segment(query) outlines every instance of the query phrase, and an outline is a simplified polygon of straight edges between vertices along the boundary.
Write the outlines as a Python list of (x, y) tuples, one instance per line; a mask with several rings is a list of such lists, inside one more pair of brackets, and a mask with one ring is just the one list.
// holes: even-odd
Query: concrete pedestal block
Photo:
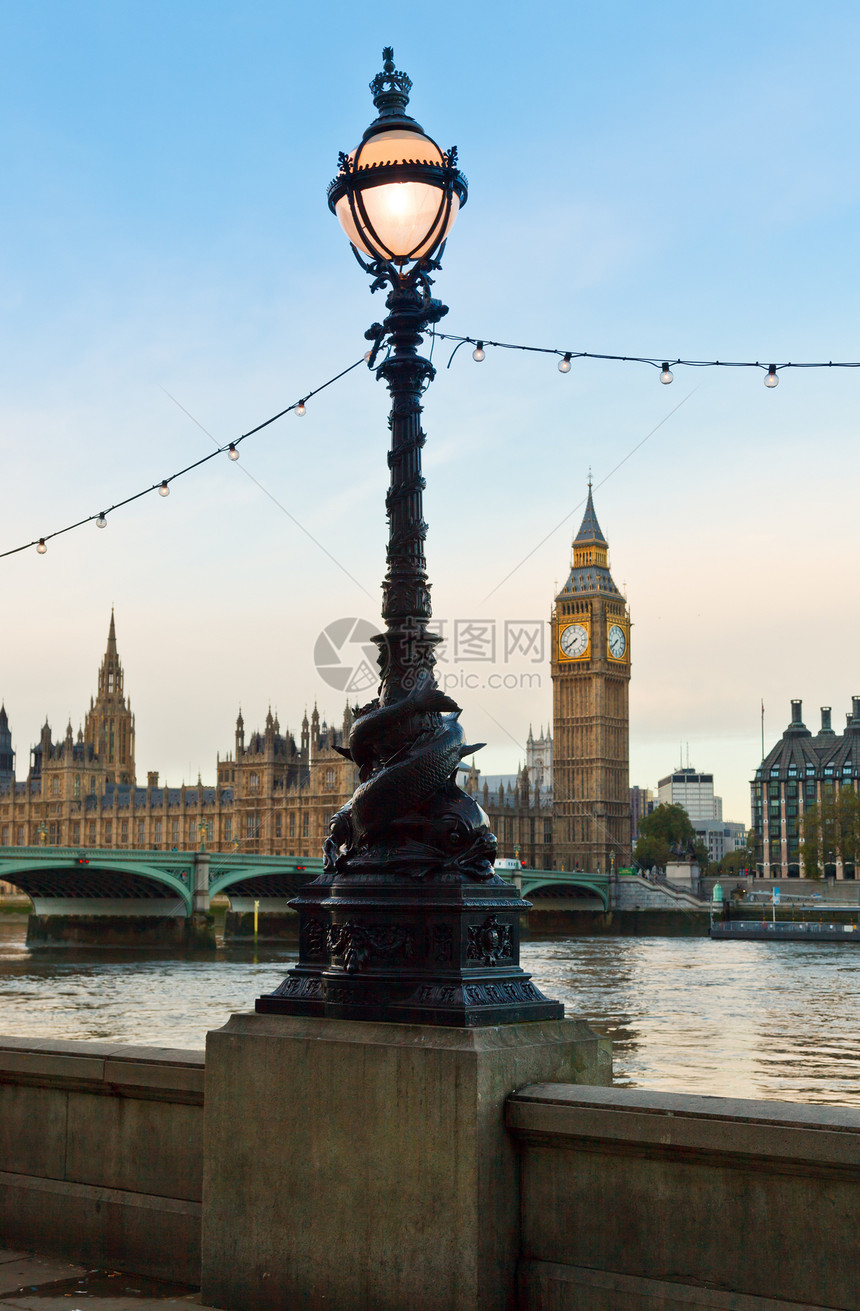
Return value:
[(520, 1232), (518, 1155), (504, 1124), (504, 1100), (517, 1087), (536, 1082), (607, 1084), (611, 1081), (611, 1048), (582, 1022), (562, 1020), (470, 1029), (242, 1013), (208, 1035), (206, 1060), (202, 1301), (228, 1311), (494, 1311), (514, 1311)]

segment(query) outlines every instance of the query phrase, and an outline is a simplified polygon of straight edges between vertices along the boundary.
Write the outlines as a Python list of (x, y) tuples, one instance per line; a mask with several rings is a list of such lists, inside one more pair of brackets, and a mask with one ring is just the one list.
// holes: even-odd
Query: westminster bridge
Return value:
[[(239, 939), (252, 936), (256, 917), (261, 937), (287, 936), (295, 918), (287, 903), (322, 872), (322, 858), (205, 852), (38, 847), (0, 847), (0, 879), (30, 897), (34, 905), (27, 934), (30, 945), (56, 946), (66, 942), (79, 945), (203, 945), (212, 940), (210, 904), (213, 897), (226, 895), (230, 904), (224, 936)], [(575, 905), (579, 909), (606, 912), (610, 905), (610, 880), (607, 875), (532, 869), (504, 870), (499, 872), (512, 878), (525, 898), (549, 906)]]

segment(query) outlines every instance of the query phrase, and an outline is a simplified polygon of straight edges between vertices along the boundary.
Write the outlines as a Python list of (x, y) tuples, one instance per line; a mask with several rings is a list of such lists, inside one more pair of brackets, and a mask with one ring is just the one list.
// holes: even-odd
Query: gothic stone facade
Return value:
[(328, 728), (315, 707), (311, 718), (303, 717), (299, 745), (269, 712), (262, 732), (252, 733), (246, 742), (241, 711), (236, 726), (234, 751), (217, 763), (217, 786), (159, 786), (159, 774), (149, 773), (145, 787), (136, 784), (134, 753), (134, 718), (124, 694), (122, 666), (117, 653), (115, 622), (112, 614), (106, 652), (99, 670), (97, 694), (76, 737), (70, 723), (64, 736), (54, 742), (49, 723), (44, 725), (25, 781), (15, 781), (11, 735), (4, 706), (0, 714), (0, 846), (50, 845), (137, 849), (195, 849), (204, 840), (208, 849), (228, 852), (240, 849), (259, 854), (318, 855), (332, 814), (351, 794), (357, 782), (354, 767), (335, 750), (349, 731), (349, 711), (340, 728)]
[[(216, 762), (216, 786), (166, 787), (152, 771), (145, 786), (137, 784), (134, 753), (134, 717), (126, 697), (113, 613), (95, 697), (76, 736), (71, 724), (55, 742), (49, 723), (44, 725), (25, 781), (16, 781), (11, 737), (5, 708), (0, 708), (0, 845), (56, 845), (91, 848), (192, 849), (204, 842), (210, 851), (319, 856), (331, 816), (350, 798), (358, 781), (356, 768), (338, 752), (348, 737), (351, 713), (346, 707), (340, 725), (328, 726), (316, 708), (302, 722), (298, 740), (269, 711), (263, 730), (247, 734), (240, 710), (231, 753)], [(531, 868), (607, 868), (629, 856), (629, 811), (627, 785), (627, 684), (629, 677), (629, 620), (626, 607), (608, 572), (606, 543), (597, 524), (589, 488), (588, 509), (573, 547), (574, 569), (553, 610), (554, 735), (530, 733), (525, 764), (514, 777), (489, 784), (473, 766), (461, 772), (460, 783), (484, 805), (499, 841), (499, 856), (518, 859)]]

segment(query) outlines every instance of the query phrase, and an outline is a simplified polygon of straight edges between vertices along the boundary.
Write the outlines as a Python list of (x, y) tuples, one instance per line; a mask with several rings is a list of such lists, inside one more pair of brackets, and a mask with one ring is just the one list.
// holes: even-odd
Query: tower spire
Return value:
[(0, 702), (0, 792), (14, 783), (14, 752), (12, 746), (12, 739), (4, 703)]
[(117, 647), (115, 623), (114, 608), (112, 605), (107, 646), (106, 653), (106, 657), (116, 659), (117, 657)]
[(112, 605), (106, 651), (99, 669), (97, 694), (85, 718), (84, 739), (91, 746), (93, 755), (107, 770), (106, 783), (134, 784), (134, 718), (124, 694), (124, 671), (118, 654), (114, 608)]
[(589, 470), (587, 501), (583, 519), (578, 533), (574, 540), (574, 544), (585, 543), (598, 543), (604, 546), (608, 544), (597, 520), (593, 502), (591, 471)]

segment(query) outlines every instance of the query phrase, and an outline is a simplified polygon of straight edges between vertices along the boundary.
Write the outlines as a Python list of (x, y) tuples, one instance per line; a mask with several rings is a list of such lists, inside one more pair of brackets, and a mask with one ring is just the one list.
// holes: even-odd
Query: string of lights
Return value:
[(562, 373), (569, 373), (574, 360), (587, 359), (647, 365), (660, 370), (659, 379), (666, 386), (674, 380), (672, 369), (676, 367), (701, 368), (740, 368), (757, 369), (763, 372), (765, 386), (772, 389), (779, 385), (779, 371), (790, 369), (860, 368), (860, 361), (825, 361), (805, 362), (793, 361), (765, 364), (755, 361), (702, 360), (679, 358), (666, 360), (658, 356), (626, 355), (570, 350), (512, 343), (446, 333), (432, 330), (432, 337), (456, 343), (446, 367), (450, 368), (454, 358), (463, 345), (473, 345), (472, 359), (479, 364), (485, 360), (487, 347), (548, 355), (558, 357), (558, 370)]
[(299, 418), (305, 415), (308, 401), (361, 365), (366, 363), (369, 356), (365, 355), (317, 387), (307, 392), (303, 397), (251, 429), (169, 476), (118, 501), (109, 507), (87, 516), (25, 544), (0, 552), (1, 559), (35, 547), (37, 553), (44, 555), (47, 551), (47, 542), (92, 522), (99, 528), (106, 528), (108, 515), (154, 492), (163, 497), (169, 496), (171, 483), (207, 463), (218, 456), (226, 453), (231, 461), (239, 460), (239, 447), (241, 443), (293, 411)]
[[(788, 361), (766, 365), (758, 361), (702, 360), (682, 358), (662, 359), (658, 356), (630, 355), (571, 350), (500, 341), (441, 332), (431, 328), (432, 348), (436, 339), (456, 343), (446, 365), (449, 369), (462, 345), (473, 345), (472, 358), (477, 364), (486, 360), (486, 348), (518, 351), (557, 357), (557, 369), (564, 374), (570, 372), (574, 361), (584, 359), (648, 365), (659, 370), (659, 381), (668, 386), (674, 379), (673, 368), (726, 368), (757, 369), (763, 372), (765, 387), (778, 387), (780, 371), (792, 369), (860, 368), (860, 361)], [(171, 483), (225, 453), (231, 461), (238, 460), (240, 444), (293, 411), (299, 418), (305, 415), (308, 401), (361, 365), (371, 362), (371, 352), (366, 352), (361, 358), (271, 417), (169, 476), (118, 501), (108, 507), (31, 541), (0, 553), (0, 559), (34, 548), (43, 556), (47, 551), (47, 542), (93, 522), (100, 528), (106, 528), (109, 515), (155, 491), (162, 497), (169, 496)]]

